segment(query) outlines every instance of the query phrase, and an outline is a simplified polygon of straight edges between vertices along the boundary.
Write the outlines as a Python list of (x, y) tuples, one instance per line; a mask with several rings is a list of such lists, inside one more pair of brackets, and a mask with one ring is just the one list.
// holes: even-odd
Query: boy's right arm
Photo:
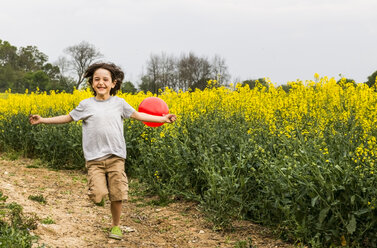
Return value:
[(74, 120), (72, 118), (68, 113), (68, 115), (64, 115), (47, 118), (42, 118), (41, 116), (37, 115), (31, 115), (29, 116), (29, 120), (30, 124), (34, 125), (42, 123), (45, 124), (61, 124), (68, 123)]

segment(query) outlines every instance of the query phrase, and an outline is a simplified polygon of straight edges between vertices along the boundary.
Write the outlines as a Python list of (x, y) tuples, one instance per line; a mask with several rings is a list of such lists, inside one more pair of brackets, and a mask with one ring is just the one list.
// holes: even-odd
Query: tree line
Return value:
[[(0, 40), (0, 93), (10, 89), (15, 93), (24, 93), (25, 90), (32, 91), (44, 91), (55, 90), (68, 92), (72, 92), (74, 88), (86, 87), (84, 79), (84, 74), (89, 65), (104, 58), (104, 55), (93, 45), (85, 41), (83, 41), (78, 44), (68, 47), (63, 50), (65, 55), (59, 57), (56, 62), (52, 63), (48, 62), (48, 56), (42, 52), (35, 46), (17, 47), (11, 44), (7, 41)], [(218, 55), (214, 56), (211, 60), (205, 57), (200, 57), (191, 52), (187, 55), (183, 54), (179, 58), (161, 53), (160, 55), (152, 54), (146, 63), (146, 71), (142, 73), (140, 80), (140, 84), (137, 89), (135, 84), (129, 81), (123, 82), (121, 91), (135, 93), (138, 91), (149, 91), (157, 94), (166, 87), (176, 90), (193, 90), (197, 88), (204, 89), (209, 79), (216, 79), (219, 85), (225, 84), (230, 78), (225, 60)]]
[(62, 56), (54, 63), (48, 62), (48, 56), (39, 50), (36, 46), (16, 47), (8, 42), (0, 39), (0, 92), (10, 89), (16, 93), (22, 93), (26, 91), (47, 91), (54, 90), (72, 92), (75, 87), (78, 88), (82, 85), (84, 79), (83, 75), (87, 67), (93, 62), (102, 57), (102, 54), (92, 45), (87, 42), (81, 42), (80, 44), (68, 47), (64, 51), (69, 57)]
[(202, 90), (206, 88), (208, 80), (217, 80), (217, 85), (223, 85), (229, 81), (230, 77), (226, 63), (224, 58), (223, 58), (216, 54), (211, 60), (205, 57), (199, 57), (191, 52), (187, 54), (182, 54), (179, 58), (171, 55), (169, 56), (164, 53), (151, 55), (147, 62), (146, 71), (141, 78), (140, 90), (147, 91), (158, 94), (159, 89), (163, 89), (167, 87), (176, 91), (181, 90), (185, 91), (189, 90), (200, 89)]
[(70, 82), (64, 80), (61, 76), (59, 67), (48, 62), (48, 57), (44, 53), (40, 52), (36, 46), (29, 46), (17, 48), (9, 43), (10, 42), (0, 40), (0, 93), (10, 88), (15, 92), (24, 92), (26, 89), (31, 90), (35, 90), (38, 88), (41, 90), (60, 89), (65, 87), (65, 84)]
[[(74, 88), (86, 87), (83, 75), (88, 66), (94, 62), (99, 61), (105, 57), (95, 46), (85, 41), (83, 41), (78, 44), (68, 47), (63, 50), (65, 55), (59, 57), (56, 62), (52, 63), (48, 62), (48, 56), (39, 50), (36, 46), (16, 47), (8, 42), (0, 39), (0, 93), (10, 89), (16, 93), (24, 93), (25, 90), (32, 91), (38, 90), (43, 91), (55, 90), (68, 92), (72, 92)], [(136, 93), (138, 91), (149, 91), (156, 94), (168, 87), (176, 91), (181, 90), (185, 91), (206, 88), (208, 80), (217, 80), (217, 86), (226, 85), (230, 81), (230, 76), (225, 59), (218, 55), (211, 58), (197, 56), (192, 52), (182, 55), (178, 57), (164, 53), (158, 54), (151, 54), (146, 63), (145, 70), (140, 77), (138, 89), (131, 81), (122, 82), (122, 92)], [(268, 87), (268, 84), (264, 78), (250, 79), (242, 81), (242, 85), (248, 85), (252, 89), (258, 84)], [(377, 71), (370, 75), (365, 83), (371, 87), (376, 84)], [(346, 82), (350, 82), (356, 85), (355, 81), (351, 79), (346, 79)], [(289, 86), (281, 85), (284, 90), (289, 91)]]

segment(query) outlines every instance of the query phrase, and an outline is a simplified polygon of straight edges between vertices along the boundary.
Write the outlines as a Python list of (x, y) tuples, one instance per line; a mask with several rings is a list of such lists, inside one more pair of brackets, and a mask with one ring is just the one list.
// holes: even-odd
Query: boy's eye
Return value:
[[(109, 78), (102, 78), (102, 81), (107, 82), (111, 81), (111, 79)], [(93, 78), (93, 81), (97, 81), (95, 82), (101, 81), (101, 78)]]

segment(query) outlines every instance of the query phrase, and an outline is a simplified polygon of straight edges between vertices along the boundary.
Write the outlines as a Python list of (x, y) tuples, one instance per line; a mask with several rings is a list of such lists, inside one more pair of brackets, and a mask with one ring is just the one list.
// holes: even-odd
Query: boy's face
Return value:
[(115, 87), (116, 83), (115, 80), (113, 83), (112, 79), (111, 74), (108, 70), (101, 68), (99, 69), (98, 69), (94, 72), (92, 86), (94, 90), (97, 94), (95, 99), (101, 100), (105, 100), (109, 98), (111, 89)]

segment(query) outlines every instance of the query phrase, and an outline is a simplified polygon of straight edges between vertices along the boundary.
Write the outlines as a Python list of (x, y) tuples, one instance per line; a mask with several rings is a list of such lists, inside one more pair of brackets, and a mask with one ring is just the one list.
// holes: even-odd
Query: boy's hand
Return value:
[(34, 125), (39, 124), (42, 122), (42, 117), (38, 115), (29, 115), (29, 120), (30, 124)]
[(172, 114), (168, 114), (163, 116), (165, 117), (165, 122), (168, 123), (172, 123), (177, 120), (175, 119), (177, 118), (176, 115)]

